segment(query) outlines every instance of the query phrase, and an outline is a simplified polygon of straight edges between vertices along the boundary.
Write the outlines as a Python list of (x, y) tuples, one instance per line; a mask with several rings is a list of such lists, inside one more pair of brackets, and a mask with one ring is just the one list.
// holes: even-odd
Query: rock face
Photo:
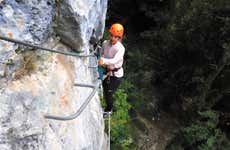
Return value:
[[(90, 64), (89, 58), (81, 58), (36, 50), (32, 51), (25, 47), (4, 41), (0, 41), (0, 150), (101, 150), (106, 149), (106, 140), (104, 130), (104, 123), (101, 106), (98, 94), (96, 94), (85, 109), (78, 118), (70, 121), (61, 121), (45, 119), (44, 114), (50, 114), (60, 116), (67, 116), (76, 112), (83, 103), (93, 89), (74, 86), (75, 83), (95, 84), (97, 77), (89, 66), (94, 64)], [(101, 37), (104, 29), (104, 23), (107, 1), (105, 0), (83, 0), (73, 1), (63, 0), (58, 4), (54, 3), (59, 1), (47, 0), (0, 0), (0, 34), (9, 37), (33, 43), (39, 44), (44, 47), (66, 51), (68, 51), (73, 48), (82, 48), (85, 53), (89, 53), (89, 40), (94, 32), (97, 38)], [(59, 17), (63, 22), (56, 26), (56, 30), (52, 29), (55, 19)], [(54, 31), (58, 31), (58, 27), (60, 27), (60, 31), (61, 41), (56, 37)], [(65, 10), (64, 14), (55, 16), (54, 11), (58, 11)], [(64, 27), (73, 27), (68, 29)], [(66, 7), (70, 10), (64, 8)]]
[(61, 38), (62, 41), (69, 46), (76, 50), (80, 51), (86, 49), (85, 44), (86, 46), (90, 38), (93, 34), (95, 35), (98, 40), (102, 35), (104, 27), (104, 23), (107, 7), (107, 0), (87, 0), (83, 1), (83, 0), (78, 1), (70, 0), (64, 0), (59, 3), (58, 8), (56, 21), (57, 25), (56, 27), (56, 31)]
[(44, 42), (47, 39), (50, 28), (51, 25), (54, 12), (54, 0), (2, 0), (0, 3), (0, 21), (1, 25), (0, 32), (1, 34), (4, 33), (9, 35), (10, 37), (19, 38), (22, 40), (30, 41), (36, 43)]

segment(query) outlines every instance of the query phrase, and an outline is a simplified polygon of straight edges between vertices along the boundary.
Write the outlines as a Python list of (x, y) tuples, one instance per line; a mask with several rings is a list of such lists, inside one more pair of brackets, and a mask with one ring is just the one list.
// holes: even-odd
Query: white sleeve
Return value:
[(102, 46), (100, 50), (100, 55), (103, 56), (104, 55), (104, 51), (105, 45), (107, 41), (106, 39), (104, 42), (103, 40)]
[(101, 48), (99, 52), (100, 52), (100, 56), (103, 56), (104, 50), (104, 44), (102, 44)]
[(109, 59), (107, 58), (101, 57), (103, 58), (101, 58), (105, 65), (113, 65), (117, 63), (118, 61), (122, 60), (125, 52), (125, 50), (126, 49), (122, 48), (118, 50), (114, 57)]

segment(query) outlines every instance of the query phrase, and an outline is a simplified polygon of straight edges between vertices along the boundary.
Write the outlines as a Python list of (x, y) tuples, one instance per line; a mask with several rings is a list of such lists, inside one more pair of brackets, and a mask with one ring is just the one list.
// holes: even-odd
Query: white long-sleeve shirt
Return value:
[(106, 65), (111, 68), (120, 68), (120, 69), (114, 72), (114, 76), (119, 77), (123, 77), (124, 73), (124, 71), (122, 67), (123, 63), (123, 59), (125, 51), (125, 49), (121, 42), (118, 41), (116, 44), (113, 45), (109, 42), (111, 41), (104, 41), (102, 47), (101, 51), (102, 57), (103, 58), (101, 58), (105, 65)]

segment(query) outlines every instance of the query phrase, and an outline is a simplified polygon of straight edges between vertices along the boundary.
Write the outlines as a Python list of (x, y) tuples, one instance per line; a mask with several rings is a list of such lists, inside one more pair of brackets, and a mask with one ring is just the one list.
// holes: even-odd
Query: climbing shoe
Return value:
[(104, 111), (103, 114), (103, 118), (107, 118), (111, 116), (112, 115), (112, 111)]

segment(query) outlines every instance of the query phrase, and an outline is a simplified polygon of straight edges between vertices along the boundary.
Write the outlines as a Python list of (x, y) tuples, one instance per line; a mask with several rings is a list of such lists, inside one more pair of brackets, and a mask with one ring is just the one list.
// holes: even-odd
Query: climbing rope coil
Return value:
[[(78, 117), (83, 111), (89, 103), (91, 99), (92, 99), (99, 87), (99, 82), (97, 81), (98, 82), (94, 85), (82, 84), (73, 84), (76, 86), (92, 88), (93, 89), (92, 91), (84, 102), (80, 107), (77, 112), (68, 116), (61, 116), (47, 115), (43, 116), (48, 119), (51, 119), (63, 121), (72, 120)], [(34, 48), (38, 50), (42, 50), (60, 54), (72, 56), (79, 57), (97, 57), (93, 54), (94, 50), (92, 53), (88, 54), (85, 55), (72, 52), (64, 52), (57, 50), (45, 48), (37, 45), (24, 42), (16, 39), (10, 38), (3, 36), (0, 35), (0, 40), (8, 41), (9, 42), (18, 44)], [(96, 67), (95, 65), (93, 68)]]

